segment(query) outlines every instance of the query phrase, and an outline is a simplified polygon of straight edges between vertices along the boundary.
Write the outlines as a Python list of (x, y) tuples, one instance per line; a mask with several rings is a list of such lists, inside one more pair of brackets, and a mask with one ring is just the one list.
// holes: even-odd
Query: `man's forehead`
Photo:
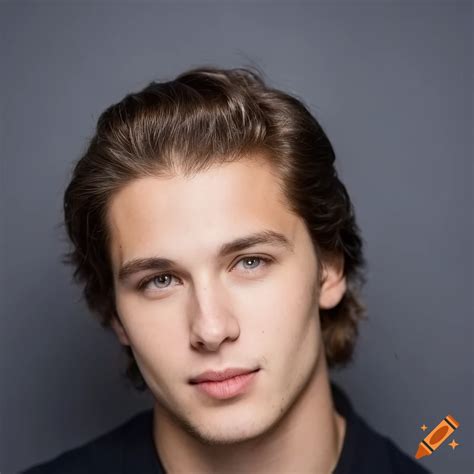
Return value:
[(169, 218), (173, 218), (179, 212), (193, 211), (192, 217), (205, 217), (213, 211), (220, 212), (243, 212), (266, 215), (288, 210), (288, 205), (281, 189), (279, 181), (270, 166), (261, 164), (261, 162), (242, 161), (215, 166), (192, 176), (177, 175), (172, 177), (147, 176), (131, 180), (112, 195), (108, 204), (108, 215), (116, 222), (122, 217), (129, 221), (138, 217), (142, 220), (160, 213)]
[[(192, 178), (175, 177), (166, 179), (154, 177), (139, 178), (128, 184), (112, 199), (109, 207), (108, 218), (111, 242), (119, 247), (120, 253), (135, 252), (134, 247), (155, 248), (161, 243), (166, 246), (187, 245), (192, 238), (199, 246), (200, 239), (215, 243), (214, 249), (234, 239), (243, 238), (250, 233), (263, 232), (269, 229), (291, 238), (295, 231), (297, 216), (291, 213), (285, 203), (276, 178), (260, 165), (253, 166), (246, 163), (232, 163), (225, 169), (221, 168), (203, 172)], [(253, 168), (258, 175), (248, 172)]]

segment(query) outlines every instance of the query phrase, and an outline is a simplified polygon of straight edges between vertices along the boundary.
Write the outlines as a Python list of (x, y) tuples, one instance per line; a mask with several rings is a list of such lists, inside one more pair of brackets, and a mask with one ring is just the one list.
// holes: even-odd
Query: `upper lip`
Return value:
[(190, 379), (190, 383), (194, 384), (203, 382), (208, 381), (221, 381), (240, 375), (247, 374), (255, 371), (259, 369), (237, 368), (229, 368), (223, 371), (207, 371), (202, 373), (196, 377)]

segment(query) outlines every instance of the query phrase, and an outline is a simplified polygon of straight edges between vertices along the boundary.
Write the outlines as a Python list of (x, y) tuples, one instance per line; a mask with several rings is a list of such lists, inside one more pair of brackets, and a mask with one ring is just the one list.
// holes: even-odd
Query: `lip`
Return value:
[[(241, 370), (241, 373), (229, 378), (228, 375), (231, 372), (217, 373), (219, 377), (228, 377), (220, 381), (204, 381), (191, 384), (201, 392), (213, 398), (221, 400), (229, 399), (247, 392), (251, 386), (259, 371), (258, 369), (250, 372), (247, 369), (243, 374)], [(213, 376), (217, 376), (215, 372)]]
[(237, 376), (248, 374), (255, 371), (260, 369), (236, 368), (229, 368), (223, 371), (207, 371), (194, 378), (190, 379), (190, 384), (196, 384), (204, 382), (219, 382), (227, 380), (233, 378)]

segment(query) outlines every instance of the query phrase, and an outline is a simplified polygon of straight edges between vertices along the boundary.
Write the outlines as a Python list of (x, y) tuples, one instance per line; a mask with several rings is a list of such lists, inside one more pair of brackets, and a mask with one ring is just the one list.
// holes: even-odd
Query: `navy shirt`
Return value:
[[(116, 428), (74, 449), (65, 452), (50, 461), (35, 466), (23, 472), (23, 474), (96, 474), (112, 473), (117, 474), (166, 474), (153, 443), (153, 413), (151, 408), (136, 415)], [(340, 456), (334, 474), (372, 474), (376, 473), (393, 474), (425, 474), (430, 473), (416, 461), (401, 451), (391, 440), (372, 429), (354, 410), (345, 393), (332, 382), (331, 388), (336, 409), (346, 420), (346, 431)]]

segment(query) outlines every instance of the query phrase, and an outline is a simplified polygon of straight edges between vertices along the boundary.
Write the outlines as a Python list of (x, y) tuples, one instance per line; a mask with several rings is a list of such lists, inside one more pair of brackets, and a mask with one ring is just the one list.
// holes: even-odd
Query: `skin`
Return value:
[[(170, 178), (147, 177), (133, 180), (115, 194), (109, 204), (107, 217), (111, 236), (111, 252), (117, 312), (113, 328), (120, 342), (131, 347), (142, 374), (154, 398), (154, 444), (167, 473), (329, 473), (335, 468), (343, 443), (346, 421), (334, 409), (320, 328), (319, 309), (334, 307), (347, 289), (341, 261), (323, 264), (323, 283), (319, 287), (316, 255), (304, 221), (288, 209), (275, 177), (267, 163), (255, 156), (250, 159), (216, 166), (187, 179), (179, 175)], [(248, 392), (227, 400), (217, 400), (200, 393), (188, 380), (207, 370), (223, 370), (229, 367), (260, 368)], [(272, 230), (284, 234), (293, 246), (292, 250), (268, 244), (260, 244), (219, 260), (216, 253), (222, 243), (263, 230)], [(158, 275), (153, 269), (141, 271), (123, 281), (117, 276), (121, 266), (132, 259), (160, 256), (174, 260), (178, 265), (163, 278), (152, 280), (144, 291), (137, 289), (140, 280)], [(258, 256), (271, 258), (273, 262), (243, 259)]]

